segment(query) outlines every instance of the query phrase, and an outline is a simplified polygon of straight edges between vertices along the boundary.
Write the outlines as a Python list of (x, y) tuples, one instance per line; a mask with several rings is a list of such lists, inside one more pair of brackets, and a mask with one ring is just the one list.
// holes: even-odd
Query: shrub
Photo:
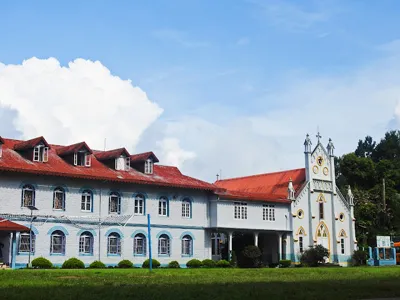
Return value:
[[(152, 266), (153, 268), (157, 268), (160, 267), (160, 262), (155, 259), (152, 259)], [(143, 268), (149, 268), (150, 266), (150, 261), (151, 260), (147, 259), (143, 262), (142, 267)]]
[(32, 263), (32, 267), (42, 269), (49, 269), (53, 267), (53, 264), (47, 259), (43, 257), (39, 257), (34, 259), (33, 258), (31, 265)]
[(282, 268), (287, 268), (291, 266), (291, 260), (280, 260), (279, 262), (279, 266)]
[(168, 264), (168, 268), (173, 268), (175, 269), (180, 268), (180, 265), (178, 261), (172, 261)]
[(229, 262), (225, 260), (219, 260), (218, 262), (217, 260), (216, 266), (219, 268), (229, 268), (231, 266)]
[(356, 266), (366, 265), (366, 263), (368, 259), (368, 254), (366, 251), (360, 250), (355, 250), (352, 256), (353, 265)]
[(204, 259), (202, 262), (203, 267), (208, 268), (212, 268), (216, 267), (216, 262), (210, 259)]
[(61, 269), (84, 269), (85, 267), (84, 263), (80, 260), (76, 258), (71, 258), (63, 262)]
[(262, 253), (260, 249), (256, 246), (252, 245), (248, 245), (250, 246), (246, 246), (242, 252), (243, 260), (242, 265), (245, 267), (260, 267), (261, 265), (261, 257)]
[(277, 263), (269, 263), (268, 267), (269, 265), (269, 268), (275, 268), (279, 266), (279, 264)]
[(133, 267), (133, 263), (129, 260), (121, 260), (118, 264), (118, 268), (131, 268)]
[(230, 265), (233, 267), (237, 267), (237, 259), (236, 252), (234, 251), (232, 251), (232, 257), (231, 255)]
[(202, 262), (200, 260), (196, 259), (193, 259), (189, 260), (186, 264), (186, 266), (189, 268), (200, 268), (202, 266)]
[(312, 267), (316, 267), (321, 264), (325, 262), (325, 259), (329, 257), (329, 253), (328, 249), (327, 249), (321, 245), (316, 245), (318, 246), (312, 247), (304, 251), (300, 258), (301, 263), (307, 266)]
[(92, 262), (89, 266), (89, 268), (95, 268), (97, 269), (106, 268), (105, 264), (100, 261), (96, 261)]

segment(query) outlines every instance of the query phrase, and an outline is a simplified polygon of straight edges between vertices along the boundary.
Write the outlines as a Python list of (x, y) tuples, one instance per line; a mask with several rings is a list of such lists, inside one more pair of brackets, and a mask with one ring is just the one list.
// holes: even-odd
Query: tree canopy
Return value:
[(394, 130), (386, 133), (384, 137), (378, 143), (369, 136), (366, 136), (364, 140), (359, 140), (358, 145), (354, 152), (343, 155), (335, 160), (336, 174), (336, 181), (340, 189), (345, 192), (349, 184), (353, 191), (355, 203), (356, 230), (359, 243), (374, 245), (376, 235), (385, 235), (400, 236), (400, 130)]

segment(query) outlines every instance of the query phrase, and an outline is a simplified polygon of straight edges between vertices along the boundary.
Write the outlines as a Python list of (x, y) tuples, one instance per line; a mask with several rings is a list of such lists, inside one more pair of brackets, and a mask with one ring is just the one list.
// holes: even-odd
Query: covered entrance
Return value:
[(29, 232), (29, 228), (10, 221), (9, 220), (0, 218), (0, 268), (15, 268), (16, 257), (17, 251), (17, 233), (22, 232)]
[(278, 263), (280, 259), (290, 259), (290, 238), (291, 236), (289, 232), (265, 231), (256, 232), (248, 230), (236, 230), (234, 231), (221, 229), (221, 231), (211, 231), (211, 258), (216, 261), (221, 259), (230, 260), (234, 251), (239, 262), (241, 253), (246, 246), (250, 245), (254, 245), (259, 247), (262, 253), (262, 261), (265, 266), (273, 265)]

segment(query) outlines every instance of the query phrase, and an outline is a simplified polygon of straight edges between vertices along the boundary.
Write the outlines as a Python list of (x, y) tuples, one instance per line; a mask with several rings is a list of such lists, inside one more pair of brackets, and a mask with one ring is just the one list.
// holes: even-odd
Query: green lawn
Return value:
[(176, 270), (160, 269), (152, 272), (142, 269), (68, 270), (8, 270), (0, 271), (0, 299), (50, 299), (54, 300), (65, 299), (160, 299), (211, 299), (341, 299), (364, 299), (378, 297), (391, 297), (400, 296), (400, 267), (374, 267), (352, 268), (311, 268), (267, 269), (186, 269)]

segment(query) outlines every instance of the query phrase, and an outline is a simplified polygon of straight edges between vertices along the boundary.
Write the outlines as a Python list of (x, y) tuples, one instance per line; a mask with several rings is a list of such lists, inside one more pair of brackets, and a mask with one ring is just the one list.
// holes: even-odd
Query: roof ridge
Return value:
[(290, 170), (277, 171), (268, 173), (264, 173), (251, 175), (246, 176), (234, 177), (226, 179), (217, 180), (216, 182), (220, 182), (227, 181), (235, 180), (247, 178), (251, 178), (263, 176), (268, 175), (283, 173), (290, 171), (296, 171), (303, 170), (306, 168), (302, 167), (304, 168), (288, 169)]

